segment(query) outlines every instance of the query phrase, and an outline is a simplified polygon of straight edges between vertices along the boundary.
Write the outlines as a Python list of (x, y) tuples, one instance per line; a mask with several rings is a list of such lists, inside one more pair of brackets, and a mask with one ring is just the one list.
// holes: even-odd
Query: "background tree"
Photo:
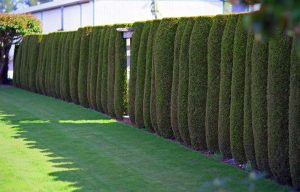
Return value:
[(41, 32), (41, 28), (40, 21), (36, 18), (30, 15), (22, 15), (0, 14), (0, 84), (4, 84), (8, 82), (7, 75), (8, 71), (9, 53), (10, 49), (13, 44), (18, 44), (21, 40), (24, 35), (33, 33), (37, 33)]
[(10, 12), (18, 9), (22, 7), (26, 7), (31, 6), (48, 2), (49, 2), (53, 0), (0, 0), (0, 12)]

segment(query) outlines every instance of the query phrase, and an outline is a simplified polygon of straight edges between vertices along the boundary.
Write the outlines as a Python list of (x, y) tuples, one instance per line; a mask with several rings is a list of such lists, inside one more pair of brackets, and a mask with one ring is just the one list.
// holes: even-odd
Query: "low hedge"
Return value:
[(231, 92), (231, 88), (233, 57), (233, 47), (234, 43), (235, 31), (237, 25), (238, 15), (233, 15), (228, 17), (228, 20), (224, 29), (223, 35), (222, 37), (221, 52), (220, 75), (220, 84), (219, 103), (218, 126), (218, 141), (220, 152), (227, 158), (231, 157), (230, 140), (230, 114)]
[(195, 23), (191, 35), (189, 49), (189, 67), (189, 71), (188, 104), (188, 124), (190, 135), (191, 143), (194, 149), (199, 150), (203, 150), (207, 149), (205, 134), (205, 110), (206, 106), (207, 86), (207, 45), (210, 29), (212, 25), (212, 17), (200, 17), (195, 19)]

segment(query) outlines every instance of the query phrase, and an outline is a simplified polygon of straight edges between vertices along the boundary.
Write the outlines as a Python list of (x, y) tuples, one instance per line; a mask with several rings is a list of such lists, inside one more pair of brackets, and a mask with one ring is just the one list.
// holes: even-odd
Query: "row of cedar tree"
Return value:
[(220, 152), (227, 158), (233, 157), (237, 162), (243, 163), (250, 162), (253, 167), (265, 172), (281, 183), (286, 184), (293, 183), (294, 188), (300, 188), (300, 61), (294, 49), (293, 39), (278, 30), (275, 36), (264, 42), (255, 40), (253, 32), (245, 30), (243, 26), (244, 15), (220, 15), (213, 17), (175, 18), (141, 22), (137, 22), (132, 25), (135, 31), (131, 42), (131, 59), (129, 88), (127, 93), (126, 45), (121, 33), (117, 32), (116, 28), (125, 26), (119, 25), (81, 28), (73, 32), (58, 32), (47, 35), (33, 35), (25, 37), (16, 54), (15, 71), (15, 85), (39, 93), (59, 98), (94, 109), (118, 118), (128, 113), (132, 122), (139, 128), (145, 128), (167, 138), (173, 138), (197, 150), (208, 150), (212, 152)]

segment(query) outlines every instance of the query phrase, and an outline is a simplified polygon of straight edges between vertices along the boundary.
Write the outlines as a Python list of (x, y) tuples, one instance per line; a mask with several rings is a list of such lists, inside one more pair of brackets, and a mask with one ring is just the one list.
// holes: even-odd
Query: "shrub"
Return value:
[(300, 82), (300, 58), (297, 54), (295, 47), (296, 41), (294, 37), (292, 52), (291, 57), (291, 64), (290, 69), (291, 67), (290, 80), (290, 86), (289, 109), (289, 157), (290, 169), (292, 180), (293, 185), (296, 190), (300, 190), (300, 149), (299, 145), (300, 141), (300, 128), (299, 130), (300, 124)]
[(209, 32), (212, 24), (212, 17), (200, 17), (195, 19), (195, 23), (191, 35), (189, 50), (189, 69), (189, 73), (188, 112), (188, 124), (190, 135), (191, 143), (194, 149), (199, 150), (203, 150), (207, 148), (206, 144), (205, 131), (205, 110), (206, 106), (207, 86), (207, 45)]
[(217, 120), (218, 118), (219, 104), (219, 100), (220, 76), (221, 48), (221, 44), (223, 32), (226, 24), (227, 18), (226, 16), (218, 15), (213, 19), (213, 23), (208, 38), (208, 87), (207, 92), (206, 115), (206, 136), (207, 146), (210, 151), (214, 152), (218, 151), (218, 124)]
[(228, 17), (228, 20), (224, 29), (223, 35), (222, 37), (221, 52), (220, 75), (220, 84), (219, 103), (218, 126), (218, 142), (220, 151), (226, 158), (231, 157), (230, 140), (230, 111), (231, 89), (232, 68), (233, 62), (233, 50), (235, 31), (237, 23), (238, 15), (233, 15)]
[(253, 46), (251, 58), (251, 67), (252, 71), (251, 76), (251, 100), (252, 118), (252, 122), (254, 141), (255, 152), (257, 165), (259, 169), (269, 174), (268, 153), (268, 148), (267, 143), (268, 139), (267, 132), (267, 91), (268, 57), (268, 43), (264, 42), (263, 43), (255, 40), (253, 43)]
[(289, 163), (288, 152), (289, 148), (288, 143), (288, 139), (289, 135), (288, 130), (288, 110), (289, 84), (290, 62), (290, 38), (278, 30), (273, 38), (270, 39), (269, 46), (268, 78), (267, 101), (268, 108), (267, 112), (268, 116), (268, 149), (269, 165), (272, 173), (276, 180), (284, 184), (289, 184), (291, 180), (290, 181)]
[(247, 43), (246, 51), (245, 66), (245, 78), (244, 99), (244, 126), (243, 139), (244, 147), (246, 158), (249, 162), (250, 161), (251, 165), (253, 168), (257, 168), (255, 155), (254, 142), (253, 134), (252, 121), (251, 97), (251, 57), (254, 38), (254, 33), (251, 31), (248, 32)]
[(61, 82), (60, 91), (63, 99), (67, 101), (69, 101), (71, 100), (70, 95), (69, 75), (70, 65), (71, 51), (73, 40), (73, 32), (68, 32), (66, 35), (66, 40), (63, 50), (64, 48), (64, 55), (62, 69)]
[(244, 15), (240, 15), (238, 19), (237, 26), (235, 32), (234, 45), (233, 56), (232, 77), (231, 94), (230, 117), (230, 143), (232, 155), (234, 159), (238, 162), (246, 162), (243, 142), (243, 129), (244, 123), (243, 125), (244, 109), (243, 110), (244, 102), (244, 97), (245, 75), (245, 60), (246, 54), (247, 36), (247, 32), (243, 25), (244, 19)]
[(165, 137), (169, 138), (173, 136), (170, 119), (170, 102), (171, 98), (172, 76), (173, 63), (174, 51), (174, 40), (176, 32), (177, 24), (177, 19), (163, 19), (157, 31), (154, 42), (153, 52), (154, 56), (153, 60), (155, 67), (155, 80), (156, 102), (156, 109), (157, 125), (161, 135)]
[(152, 60), (151, 77), (151, 86), (150, 103), (150, 117), (152, 126), (154, 130), (157, 134), (161, 134), (159, 129), (158, 128), (157, 121), (156, 104), (156, 85), (155, 81), (156, 65), (154, 62), (154, 54), (153, 56), (154, 49), (155, 37), (156, 39), (157, 31), (161, 21), (157, 20), (156, 19), (153, 23), (154, 26), (155, 24), (156, 31), (154, 35), (153, 36), (152, 56)]
[(62, 59), (64, 54), (63, 53), (63, 46), (65, 43), (65, 37), (64, 32), (62, 32), (58, 34), (59, 40), (58, 47), (57, 58), (56, 67), (55, 84), (55, 94), (57, 98), (62, 98), (60, 94), (60, 89), (61, 81), (60, 83), (61, 74), (61, 70), (62, 64), (63, 66)]
[(135, 102), (135, 122), (137, 126), (141, 128), (144, 127), (143, 114), (143, 106), (144, 90), (145, 78), (146, 62), (147, 44), (149, 33), (151, 23), (149, 22), (145, 22), (144, 24), (143, 31), (140, 38), (140, 42), (138, 55), (137, 66), (136, 81)]
[(47, 62), (49, 58), (48, 59), (49, 55), (49, 47), (51, 44), (51, 40), (49, 36), (50, 35), (46, 35), (45, 39), (45, 43), (44, 48), (42, 59), (42, 64), (40, 80), (40, 85), (42, 93), (42, 94), (46, 95), (47, 92), (46, 87), (46, 82), (45, 80), (47, 72)]
[(102, 65), (102, 69), (101, 86), (101, 101), (103, 109), (103, 112), (108, 113), (107, 104), (107, 99), (108, 93), (107, 95), (108, 88), (107, 90), (108, 67), (108, 53), (109, 39), (111, 31), (112, 30), (111, 27), (107, 27), (106, 33), (105, 33), (103, 49)]
[[(37, 69), (36, 80), (36, 84), (37, 92), (41, 94), (42, 94), (41, 80), (42, 76), (43, 59), (43, 57), (45, 49), (44, 50), (45, 46), (46, 35), (43, 35), (43, 37), (41, 41), (39, 49), (41, 50), (39, 50), (38, 61)], [(22, 53), (24, 49), (22, 48), (22, 51), (20, 50)], [(24, 47), (23, 42), (21, 46), (23, 47), (23, 45)], [(21, 65), (21, 62), (20, 63)], [(20, 69), (19, 70), (20, 72)]]
[(89, 107), (89, 104), (87, 98), (87, 75), (89, 59), (89, 41), (91, 32), (91, 28), (89, 27), (87, 27), (83, 29), (81, 37), (80, 50), (80, 55), (78, 73), (78, 96), (80, 105), (84, 106), (85, 107)]
[(60, 41), (60, 34), (58, 33), (54, 33), (56, 34), (53, 34), (52, 42), (51, 51), (49, 54), (51, 55), (50, 60), (51, 66), (50, 64), (49, 70), (48, 72), (50, 77), (49, 88), (50, 89), (49, 91), (51, 96), (55, 96), (55, 92), (56, 74), (56, 65), (58, 53), (58, 48)]
[(144, 124), (147, 129), (151, 131), (155, 131), (154, 130), (151, 120), (151, 112), (150, 108), (151, 104), (151, 89), (152, 75), (153, 47), (153, 43), (156, 32), (160, 22), (160, 20), (155, 20), (151, 22), (147, 44), (147, 46), (146, 51), (147, 49), (146, 56), (146, 69), (144, 90), (143, 107), (143, 116)]
[(27, 83), (26, 79), (27, 75), (27, 70), (26, 72), (27, 68), (26, 66), (27, 64), (27, 52), (29, 51), (28, 47), (29, 41), (29, 36), (25, 36), (24, 39), (24, 49), (26, 49), (22, 51), (22, 57), (20, 69), (20, 77), (21, 81), (20, 82), (21, 88), (26, 88)]
[(97, 109), (96, 95), (97, 87), (98, 66), (99, 50), (102, 27), (93, 27), (91, 37), (90, 44), (89, 48), (90, 54), (88, 77), (88, 89), (89, 103), (91, 108), (96, 109)]
[(131, 54), (130, 73), (129, 87), (128, 104), (128, 112), (130, 119), (132, 123), (135, 123), (135, 103), (136, 87), (137, 69), (137, 65), (139, 49), (141, 36), (143, 29), (144, 23), (142, 22), (137, 22), (133, 24), (134, 31), (135, 30), (132, 37), (131, 50)]
[(14, 76), (13, 83), (16, 87), (20, 87), (20, 68), (22, 59), (23, 43), (19, 44), (21, 45), (17, 45), (15, 46), (14, 57), (15, 55), (14, 64)]
[(76, 32), (75, 33), (72, 48), (72, 53), (70, 67), (70, 92), (71, 98), (73, 103), (77, 104), (79, 103), (78, 94), (78, 69), (80, 56), (81, 38), (81, 34), (83, 30), (84, 29), (80, 29)]
[(179, 62), (182, 39), (183, 34), (188, 20), (187, 18), (182, 18), (178, 20), (178, 24), (175, 37), (174, 48), (174, 55), (172, 80), (171, 101), (171, 122), (173, 133), (175, 137), (178, 141), (182, 141), (184, 139), (182, 139), (179, 131), (178, 118), (178, 96), (179, 76)]
[(190, 17), (185, 27), (181, 40), (180, 50), (179, 63), (179, 75), (178, 96), (178, 113), (177, 111), (178, 119), (178, 126), (180, 135), (182, 140), (185, 145), (191, 145), (190, 136), (188, 125), (188, 97), (189, 75), (189, 50), (190, 38), (194, 23), (194, 19)]
[(107, 75), (108, 73), (107, 80), (107, 106), (108, 114), (111, 116), (115, 116), (114, 109), (114, 93), (115, 75), (115, 42), (116, 36), (118, 32), (116, 30), (117, 26), (112, 26), (109, 38), (108, 51), (108, 70)]
[(97, 106), (97, 110), (104, 112), (103, 107), (101, 100), (101, 94), (102, 76), (103, 59), (104, 45), (105, 37), (107, 29), (108, 28), (104, 27), (101, 30), (100, 40), (99, 43), (98, 56), (98, 60), (97, 65), (98, 63), (97, 71), (98, 69), (97, 77), (96, 100)]
[(114, 104), (115, 114), (117, 118), (122, 119), (126, 111), (128, 102), (127, 97), (127, 73), (126, 52), (126, 41), (127, 40), (123, 39), (123, 35), (122, 33), (118, 33), (116, 34), (115, 45), (115, 74), (114, 95)]
[(36, 92), (36, 84), (35, 82), (37, 70), (37, 66), (39, 51), (39, 47), (41, 39), (41, 35), (35, 35), (33, 36), (32, 37), (31, 52), (30, 57), (29, 64), (29, 79), (28, 83), (31, 91)]

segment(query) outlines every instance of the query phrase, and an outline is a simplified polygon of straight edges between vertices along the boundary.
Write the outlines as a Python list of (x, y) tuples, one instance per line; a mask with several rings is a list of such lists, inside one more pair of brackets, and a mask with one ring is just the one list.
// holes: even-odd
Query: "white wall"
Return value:
[[(120, 23), (132, 23), (136, 21), (149, 20), (154, 18), (151, 12), (151, 0), (95, 0), (94, 17), (93, 16), (93, 1), (79, 5), (64, 7), (63, 14), (64, 26), (64, 30), (75, 30), (81, 26), (96, 25), (102, 25)], [(221, 14), (223, 10), (222, 2), (219, 0), (158, 0), (159, 18), (168, 17), (193, 16), (204, 15), (210, 15)], [(33, 14), (42, 20), (43, 26), (43, 32), (47, 33), (59, 30), (61, 29), (61, 8), (35, 13)]]

